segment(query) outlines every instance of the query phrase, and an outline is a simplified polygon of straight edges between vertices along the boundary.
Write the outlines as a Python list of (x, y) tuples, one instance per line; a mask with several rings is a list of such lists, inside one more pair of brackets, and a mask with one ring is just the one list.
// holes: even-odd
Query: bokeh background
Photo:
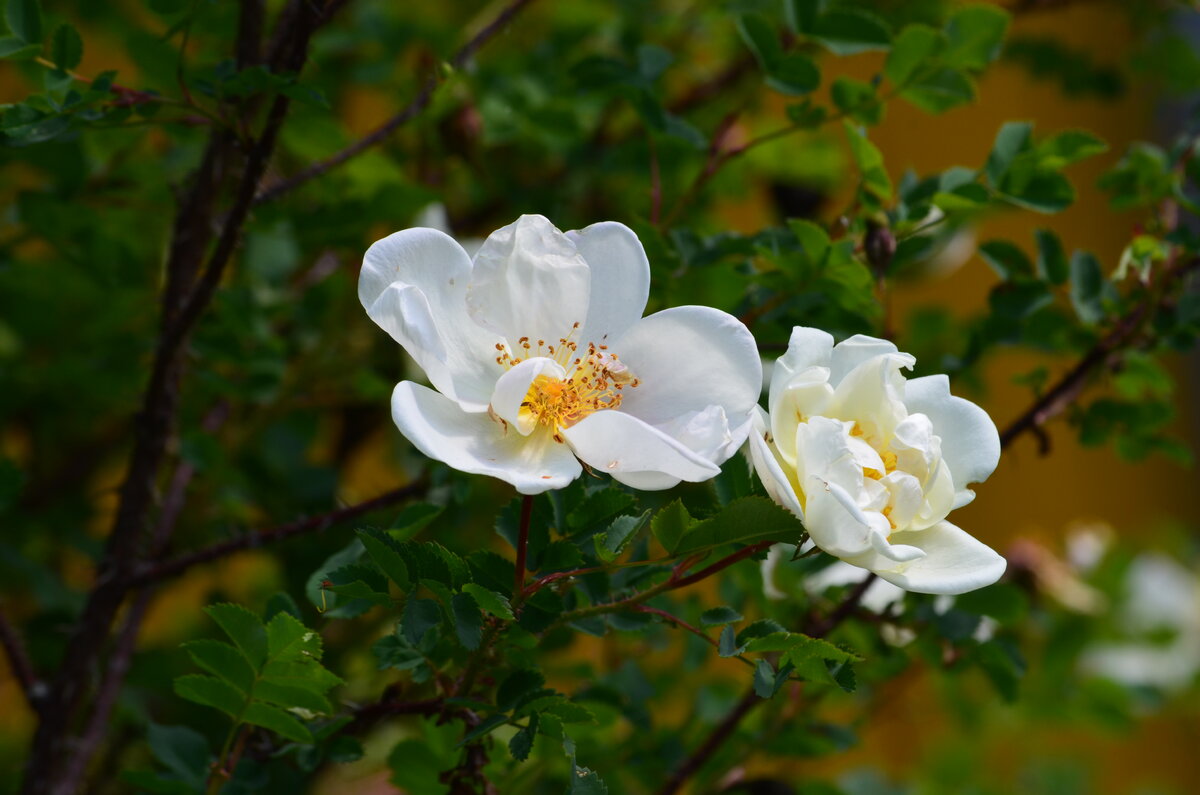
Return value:
[[(254, 214), (233, 274), (195, 339), (174, 458), (198, 469), (174, 543), (183, 549), (376, 495), (417, 479), (428, 466), (395, 432), (386, 407), (392, 383), (412, 374), (394, 346), (364, 316), (353, 293), (360, 254), (375, 238), (410, 225), (440, 225), (466, 242), (526, 212), (542, 212), (565, 230), (607, 218), (645, 227), (654, 200), (649, 164), (656, 163), (668, 205), (703, 164), (703, 153), (677, 140), (648, 137), (636, 113), (613, 96), (579, 90), (572, 68), (591, 55), (629, 54), (650, 43), (675, 56), (658, 89), (695, 128), (709, 132), (735, 111), (728, 140), (745, 140), (780, 125), (792, 100), (764, 89), (750, 67), (693, 104), (690, 91), (748, 57), (724, 3), (662, 1), (534, 3), (439, 91), (428, 112), (377, 147)], [(1200, 578), (1200, 507), (1195, 469), (1177, 456), (1122, 457), (1112, 444), (1084, 445), (1068, 416), (1048, 425), (1048, 453), (1032, 435), (1019, 439), (956, 522), (1010, 557), (1012, 580), (1034, 585), (1018, 631), (1026, 675), (1010, 701), (976, 670), (960, 675), (917, 657), (846, 699), (819, 706), (830, 735), (806, 748), (736, 747), (695, 791), (758, 777), (777, 778), (807, 792), (828, 781), (848, 792), (1188, 793), (1200, 776)], [(203, 142), (203, 123), (168, 124), (166, 106), (113, 129), (92, 129), (0, 153), (0, 590), (38, 665), (51, 666), (91, 579), (128, 454), (129, 429), (157, 328), (155, 297), (175, 192)], [(1039, 134), (1081, 127), (1108, 141), (1108, 152), (1070, 168), (1078, 200), (1058, 216), (996, 211), (958, 227), (934, 262), (891, 286), (889, 318), (900, 346), (918, 353), (928, 373), (950, 368), (969, 322), (985, 313), (998, 277), (974, 251), (979, 240), (1010, 238), (1034, 256), (1033, 229), (1052, 228), (1068, 249), (1087, 248), (1111, 268), (1145, 219), (1145, 209), (1115, 211), (1097, 183), (1135, 140), (1168, 143), (1188, 128), (1200, 87), (1199, 18), (1186, 4), (1024, 0), (1015, 4), (1005, 53), (978, 81), (976, 101), (935, 116), (896, 100), (870, 134), (893, 177), (983, 164), (1001, 123), (1028, 119)], [(307, 77), (328, 101), (297, 106), (267, 184), (372, 132), (417, 93), (421, 78), (504, 7), (501, 3), (396, 4), (352, 1), (318, 41)], [(171, 694), (170, 678), (189, 669), (179, 643), (212, 632), (200, 607), (221, 599), (260, 605), (277, 590), (290, 593), (316, 621), (311, 575), (351, 538), (344, 528), (276, 548), (251, 550), (191, 571), (156, 594), (138, 637), (138, 651), (114, 719), (98, 791), (123, 791), (118, 771), (149, 766), (142, 726), (186, 720), (213, 732), (218, 716), (195, 716)], [(753, 233), (800, 215), (834, 225), (856, 189), (839, 129), (781, 137), (724, 169), (683, 217), (689, 234)], [(46, 14), (75, 24), (85, 41), (79, 75), (116, 70), (121, 84), (177, 96), (178, 8), (124, 1), (47, 4)], [(648, 691), (673, 678), (682, 658), (669, 640), (621, 636), (574, 641), (549, 657), (564, 688), (629, 675), (628, 659), (641, 659)], [(1014, 344), (955, 372), (955, 390), (983, 404), (1002, 428), (1032, 401), (1025, 375), (1042, 366), (1053, 376), (1071, 366), (1073, 355)], [(498, 484), (437, 472), (434, 500), (448, 507), (423, 533), (450, 546), (503, 548), (489, 517), (512, 496)], [(658, 730), (718, 716), (745, 673), (731, 660), (692, 661), (685, 652), (683, 680), (654, 698)], [(367, 649), (389, 620), (378, 615), (323, 626), (333, 669), (350, 682), (345, 698), (366, 700), (386, 682)], [(701, 300), (745, 315), (757, 300), (733, 279), (745, 256), (669, 279), (652, 294), (652, 308)], [(394, 792), (385, 758), (394, 743), (422, 729), (400, 721), (367, 740), (364, 760), (322, 772), (312, 791)], [(202, 1), (185, 50), (189, 81), (214, 81), (238, 4)], [(1195, 450), (1200, 441), (1195, 352), (1166, 357), (1168, 378), (1155, 397), (1177, 409), (1164, 432)], [(12, 788), (34, 722), (10, 671), (0, 668), (0, 788)], [(48, 70), (29, 62), (0, 62), (0, 101), (17, 103), (39, 89)], [(883, 65), (882, 53), (820, 57), (823, 74), (869, 80)], [(943, 15), (953, 2), (882, 2), (863, 5), (898, 24)], [(804, 312), (788, 310), (754, 328), (770, 358)], [(831, 323), (837, 335), (880, 330), (846, 314)], [(800, 604), (818, 600), (794, 573), (780, 578)], [(660, 246), (686, 247), (682, 234), (646, 241), (653, 262)], [(727, 597), (714, 585), (695, 596), (700, 604)], [(216, 406), (226, 418), (213, 431), (201, 428)], [(762, 589), (752, 565), (736, 585)], [(519, 777), (503, 792), (539, 791)]]

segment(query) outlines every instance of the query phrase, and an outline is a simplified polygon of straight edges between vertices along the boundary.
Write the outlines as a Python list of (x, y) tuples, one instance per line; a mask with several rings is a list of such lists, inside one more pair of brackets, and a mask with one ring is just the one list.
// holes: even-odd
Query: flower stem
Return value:
[(526, 561), (529, 529), (531, 521), (534, 497), (530, 495), (524, 495), (522, 505), (519, 530), (516, 551), (516, 558), (513, 593), (514, 599), (519, 599), (523, 591), (526, 569)]

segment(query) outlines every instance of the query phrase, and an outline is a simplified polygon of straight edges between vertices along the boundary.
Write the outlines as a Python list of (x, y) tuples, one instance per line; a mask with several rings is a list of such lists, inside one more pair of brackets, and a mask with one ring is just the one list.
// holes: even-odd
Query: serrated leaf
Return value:
[(304, 688), (323, 693), (344, 682), (341, 679), (318, 663), (286, 662), (272, 662), (266, 664), (260, 676), (260, 680), (273, 682), (278, 684)]
[(267, 625), (266, 629), (268, 658), (273, 661), (319, 660), (322, 654), (322, 644), (320, 634), (308, 628), (289, 613), (277, 613)]
[(254, 686), (253, 695), (255, 699), (267, 702), (285, 709), (297, 707), (318, 714), (330, 714), (334, 711), (328, 699), (321, 694), (309, 688), (298, 687), (288, 684), (281, 684), (270, 679), (259, 680)]
[(658, 511), (654, 516), (651, 522), (651, 532), (662, 546), (673, 555), (677, 546), (693, 524), (693, 520), (681, 501), (677, 499)]
[(82, 59), (83, 49), (83, 42), (78, 32), (73, 26), (63, 23), (56, 28), (51, 39), (51, 59), (61, 70), (68, 71), (74, 69)]
[(247, 707), (242, 717), (243, 721), (268, 729), (285, 738), (300, 743), (312, 743), (313, 739), (308, 729), (294, 717), (281, 709), (277, 707), (260, 702), (254, 702)]
[(29, 43), (41, 45), (42, 39), (42, 17), (39, 0), (8, 0), (6, 8), (6, 20), (10, 30), (18, 37)]
[(742, 653), (747, 648), (743, 646), (736, 645), (736, 633), (731, 625), (726, 625), (722, 631), (718, 643), (718, 652), (720, 657), (732, 657)]
[(420, 651), (409, 644), (403, 639), (393, 634), (379, 639), (372, 647), (372, 651), (378, 659), (378, 666), (380, 670), (391, 668), (399, 670), (406, 670), (417, 667), (425, 661), (425, 657)]
[(646, 525), (650, 516), (650, 511), (648, 510), (637, 516), (622, 516), (615, 518), (606, 531), (596, 534), (593, 538), (597, 556), (604, 562), (612, 562), (622, 553), (627, 546)]
[(789, 679), (793, 667), (790, 663), (785, 665), (777, 671), (767, 660), (761, 659), (756, 662), (753, 680), (754, 693), (761, 698), (767, 699), (773, 697)]
[(478, 648), (482, 635), (483, 618), (479, 606), (471, 595), (467, 593), (454, 594), (451, 603), (457, 637), (462, 645), (470, 651)]
[(797, 518), (765, 497), (754, 496), (735, 500), (709, 519), (696, 523), (678, 543), (672, 553), (678, 555), (687, 554), (730, 543), (752, 544), (764, 541), (796, 542), (804, 532), (803, 526)]
[(743, 620), (743, 616), (731, 607), (725, 606), (705, 610), (701, 615), (700, 620), (702, 626), (714, 626), (733, 623)]
[(567, 514), (567, 525), (574, 531), (588, 530), (600, 526), (633, 506), (636, 500), (632, 494), (616, 488), (607, 488), (588, 495), (582, 502)]
[(410, 597), (406, 602), (400, 623), (400, 630), (405, 638), (414, 646), (419, 646), (426, 633), (441, 623), (442, 619), (441, 607), (433, 600)]
[(497, 690), (497, 707), (503, 711), (511, 710), (524, 698), (534, 692), (541, 690), (545, 682), (544, 675), (539, 671), (532, 669), (518, 669), (509, 674), (499, 686)]
[(244, 694), (249, 694), (253, 686), (256, 674), (242, 653), (235, 647), (225, 642), (211, 639), (201, 639), (184, 643), (182, 647), (197, 665), (231, 684)]
[(468, 583), (463, 586), (462, 591), (471, 595), (478, 604), (481, 609), (490, 614), (499, 618), (510, 621), (515, 620), (509, 601), (505, 596), (475, 583)]
[(782, 660), (790, 661), (798, 666), (802, 661), (810, 659), (820, 659), (837, 663), (852, 662), (862, 659), (855, 654), (824, 640), (808, 636), (801, 633), (777, 632), (749, 640), (746, 645), (746, 651), (759, 653), (772, 652), (783, 652)]
[(525, 761), (528, 757), (536, 737), (539, 720), (539, 716), (535, 714), (530, 716), (528, 724), (511, 738), (508, 746), (513, 759), (517, 761)]
[(204, 611), (213, 619), (230, 638), (256, 671), (260, 669), (267, 658), (268, 648), (266, 631), (259, 617), (242, 606), (231, 603), (221, 603), (205, 607)]
[(361, 529), (357, 534), (368, 555), (390, 580), (396, 584), (402, 591), (407, 591), (411, 585), (408, 568), (400, 552), (399, 545), (387, 534), (377, 530)]
[(569, 737), (563, 734), (563, 744), (564, 750), (571, 762), (570, 784), (567, 795), (608, 795), (608, 789), (597, 773), (585, 767), (577, 765), (575, 742)]
[(232, 685), (225, 681), (211, 676), (196, 674), (191, 674), (178, 677), (174, 680), (174, 690), (177, 695), (190, 701), (217, 709), (236, 719), (241, 713), (246, 704), (247, 698)]
[(496, 728), (508, 722), (508, 716), (504, 714), (495, 714), (481, 721), (479, 725), (469, 731), (457, 745), (460, 747), (480, 737), (487, 735)]

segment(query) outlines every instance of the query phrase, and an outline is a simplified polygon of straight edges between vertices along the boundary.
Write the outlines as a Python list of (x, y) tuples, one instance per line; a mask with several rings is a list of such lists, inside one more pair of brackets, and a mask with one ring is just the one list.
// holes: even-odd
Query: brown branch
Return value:
[(400, 502), (424, 492), (426, 485), (423, 481), (418, 481), (369, 500), (316, 516), (310, 517), (247, 534), (182, 554), (174, 558), (148, 564), (136, 572), (129, 582), (130, 587), (143, 587), (173, 577), (194, 566), (220, 559), (236, 552), (286, 540), (300, 535), (322, 531), (334, 525), (366, 514), (378, 509)]
[[(218, 242), (199, 281), (184, 300), (195, 269), (212, 234), (202, 227), (210, 222), (232, 144), (227, 131), (214, 131), (195, 182), (178, 213), (167, 267), (168, 283), (163, 296), (162, 331), (141, 408), (135, 420), (135, 444), (120, 492), (118, 509), (93, 588), (68, 643), (36, 731), (25, 768), (23, 793), (69, 793), (62, 763), (77, 723), (95, 664), (129, 588), (129, 578), (153, 503), (158, 473), (173, 426), (178, 400), (184, 348), (192, 329), (211, 300), (234, 250), (289, 105), (288, 97), (276, 96), (261, 134), (249, 152), (232, 210), (226, 217)], [(294, 0), (295, 13), (284, 67), (295, 72), (303, 65), (310, 37), (319, 18), (308, 0)]]
[[(1044, 394), (1000, 433), (1001, 447), (1006, 448), (1026, 431), (1038, 436), (1043, 453), (1049, 448), (1042, 426), (1068, 409), (1088, 385), (1091, 378), (1098, 371), (1111, 368), (1124, 350), (1132, 344), (1147, 321), (1163, 300), (1161, 295), (1140, 304), (1128, 314), (1119, 318), (1108, 332), (1068, 371)], [(1166, 269), (1159, 283), (1163, 293), (1200, 266), (1200, 256)]]
[[(739, 724), (756, 706), (764, 701), (751, 686), (728, 714), (716, 725), (697, 749), (687, 757), (658, 791), (656, 795), (674, 795), (712, 756), (733, 734)], [(872, 573), (852, 589), (838, 606), (822, 621), (815, 625), (809, 633), (813, 637), (822, 637), (833, 631), (854, 612), (863, 596), (877, 576)]]
[(28, 704), (36, 715), (40, 710), (39, 692), (40, 686), (31, 661), (28, 656), (24, 644), (16, 627), (12, 625), (0, 602), (0, 643), (3, 647), (11, 672)]
[[(417, 93), (405, 108), (359, 140), (331, 156), (308, 167), (290, 177), (281, 180), (260, 192), (254, 199), (255, 204), (271, 201), (312, 179), (321, 176), (371, 148), (382, 143), (398, 129), (422, 113), (432, 100), (443, 79), (441, 72), (435, 72), (426, 78)], [(454, 70), (462, 69), (476, 52), (505, 28), (507, 24), (534, 0), (514, 0), (451, 57), (449, 64)]]

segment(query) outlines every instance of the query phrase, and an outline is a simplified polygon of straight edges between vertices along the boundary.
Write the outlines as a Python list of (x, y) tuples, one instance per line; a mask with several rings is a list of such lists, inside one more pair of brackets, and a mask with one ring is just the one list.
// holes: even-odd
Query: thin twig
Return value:
[(36, 713), (40, 710), (38, 695), (39, 685), (33, 666), (17, 629), (10, 621), (0, 602), (0, 643), (3, 647), (12, 673), (20, 687), (22, 693), (31, 709)]
[[(263, 190), (254, 197), (254, 205), (273, 200), (312, 179), (322, 175), (386, 140), (398, 129), (422, 113), (430, 103), (444, 78), (440, 72), (435, 72), (426, 78), (416, 94), (406, 107), (365, 136), (342, 150)], [(500, 12), (494, 20), (484, 27), (451, 57), (449, 64), (453, 70), (461, 70), (476, 52), (499, 33), (519, 13), (534, 0), (514, 0)]]
[(423, 481), (418, 481), (368, 500), (323, 514), (268, 528), (240, 536), (180, 555), (174, 558), (146, 565), (136, 573), (130, 581), (130, 587), (142, 587), (173, 577), (194, 566), (219, 559), (236, 552), (286, 540), (302, 534), (320, 532), (334, 525), (410, 498), (423, 493), (427, 486)]
[[(656, 795), (674, 795), (713, 755), (732, 735), (740, 723), (756, 706), (764, 701), (751, 686), (728, 714), (716, 725), (697, 749), (687, 757), (658, 791)], [(822, 621), (814, 626), (809, 634), (813, 637), (822, 637), (833, 631), (854, 612), (863, 596), (877, 576), (872, 573), (852, 589), (838, 606)]]
[[(1026, 431), (1041, 435), (1042, 425), (1061, 414), (1075, 402), (1095, 372), (1112, 365), (1115, 357), (1131, 344), (1162, 299), (1158, 297), (1151, 301), (1142, 303), (1128, 314), (1118, 319), (1109, 332), (1103, 337), (1068, 371), (1050, 389), (1014, 420), (1000, 433), (1001, 447), (1006, 448)], [(1187, 260), (1181, 264), (1164, 272), (1161, 285), (1164, 292), (1175, 282), (1200, 267), (1200, 257)]]

